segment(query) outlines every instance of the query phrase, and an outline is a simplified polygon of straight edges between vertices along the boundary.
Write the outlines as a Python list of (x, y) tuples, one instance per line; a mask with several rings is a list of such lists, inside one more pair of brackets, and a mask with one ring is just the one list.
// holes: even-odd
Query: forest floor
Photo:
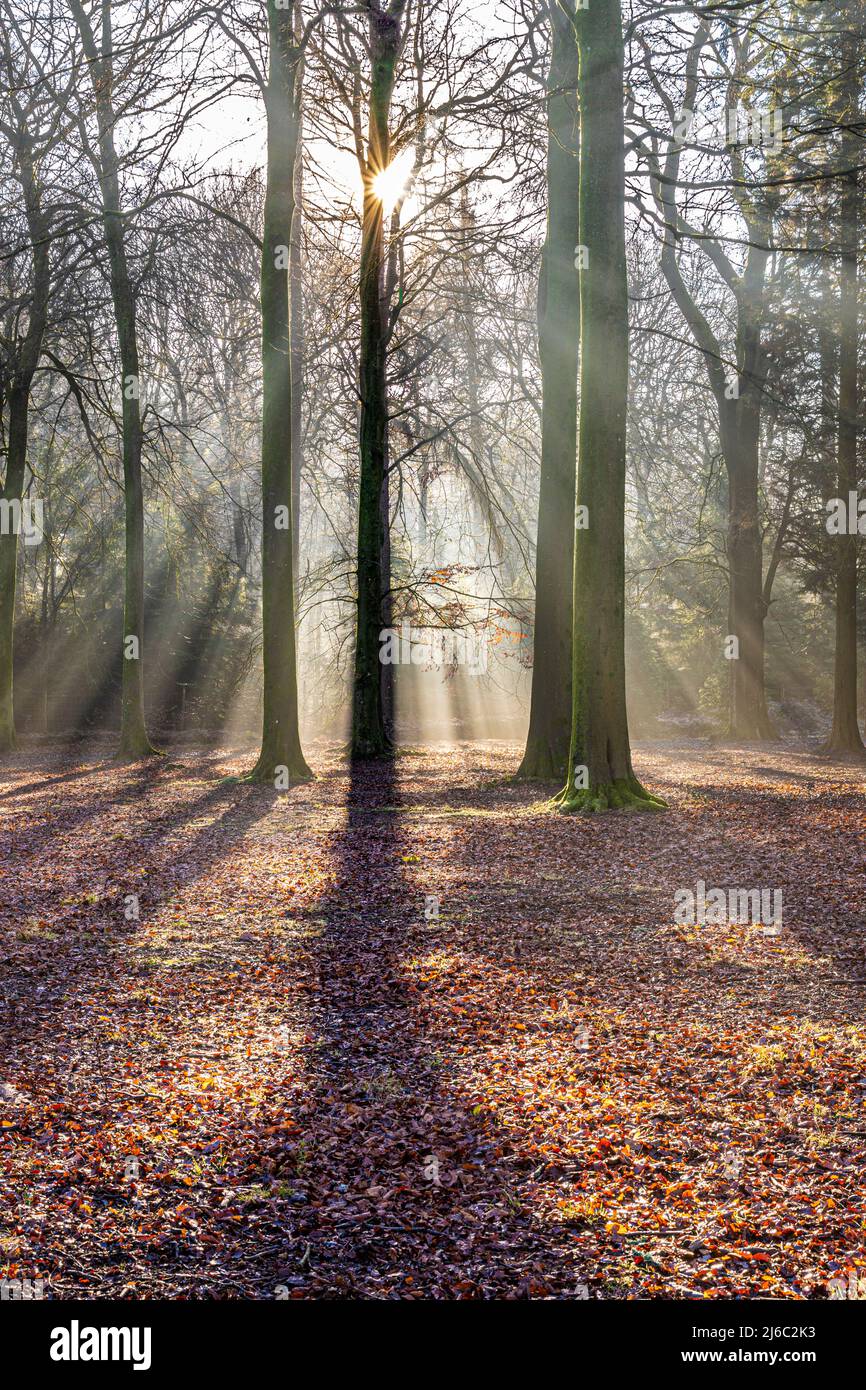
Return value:
[[(634, 762), (645, 784), (670, 802), (667, 813), (563, 818), (542, 802), (551, 789), (508, 783), (520, 750), (508, 744), (403, 751), (393, 766), (349, 773), (334, 744), (307, 749), (318, 779), (283, 795), (221, 780), (250, 763), (229, 751), (177, 749), (161, 761), (124, 767), (57, 749), (29, 750), (6, 762), (0, 792), (0, 1276), (45, 1280), (45, 1297), (118, 1298), (820, 1298), (866, 1274), (866, 873), (863, 771), (780, 746), (757, 750), (639, 747)], [(782, 889), (784, 924), (778, 937), (755, 925), (676, 925), (674, 892), (710, 886)]]

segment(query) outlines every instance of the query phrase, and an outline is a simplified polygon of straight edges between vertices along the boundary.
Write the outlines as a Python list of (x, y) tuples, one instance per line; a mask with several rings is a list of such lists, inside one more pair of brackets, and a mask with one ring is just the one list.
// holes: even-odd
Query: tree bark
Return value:
[[(97, 47), (91, 22), (79, 0), (69, 0), (82, 42), (93, 87), (97, 121), (99, 156), (95, 162), (101, 196), (103, 223), (121, 367), (122, 424), (125, 522), (124, 651), (122, 669), (120, 757), (134, 759), (154, 753), (147, 734), (144, 707), (144, 516), (141, 460), (143, 437), (140, 403), (141, 383), (138, 352), (135, 297), (128, 265), (120, 201), (119, 165), (114, 136), (116, 118), (113, 97), (111, 0), (102, 0), (101, 53)], [(135, 657), (126, 655), (126, 638), (137, 638), (138, 650)]]
[[(15, 611), (18, 547), (18, 531), (10, 525), (8, 531), (0, 536), (0, 752), (10, 751), (16, 747), (13, 690), (14, 616)], [(4, 485), (0, 496), (11, 503), (21, 501), (25, 479), (30, 382), (21, 380), (9, 393), (7, 451)]]
[[(26, 473), (29, 404), (32, 382), (39, 360), (46, 325), (50, 290), (50, 251), (49, 230), (42, 206), (31, 138), (22, 131), (16, 155), (32, 252), (32, 282), (27, 329), (20, 347), (15, 373), (8, 394), (8, 423), (6, 467), (1, 497), (9, 503), (21, 503)], [(16, 747), (13, 686), (14, 634), (18, 549), (18, 532), (11, 526), (8, 533), (0, 536), (0, 753)]]
[(579, 56), (572, 8), (554, 3), (550, 6), (551, 56), (548, 76), (547, 229), (539, 280), (538, 305), (538, 334), (542, 384), (541, 461), (537, 532), (532, 686), (528, 736), (517, 778), (549, 780), (566, 778), (571, 731), (571, 687), (577, 434), (577, 381), (580, 329), (580, 285), (578, 267), (580, 171), (580, 129), (578, 105)]
[(394, 0), (383, 10), (372, 0), (368, 7), (371, 77), (367, 157), (362, 172), (364, 194), (360, 272), (360, 473), (357, 560), (357, 606), (351, 748), (353, 758), (385, 757), (391, 751), (379, 658), (379, 637), (390, 580), (386, 570), (388, 552), (384, 533), (387, 522), (385, 491), (388, 457), (388, 402), (385, 331), (383, 312), (384, 234), (383, 206), (374, 189), (375, 176), (390, 164), (390, 109), (396, 75), (396, 66), (403, 43), (403, 17), (407, 0)]
[[(294, 211), (290, 249), (291, 371), (292, 406), (291, 427), (293, 562), (293, 577), (296, 603), (298, 591), (300, 548), (300, 514), (301, 482), (303, 471), (303, 410), (305, 329), (303, 291), (303, 84), (301, 76), (297, 90), (298, 136), (294, 177)], [(294, 12), (296, 42), (301, 39), (303, 32), (303, 13), (301, 0), (295, 0)]]
[[(857, 489), (857, 424), (859, 405), (858, 376), (858, 252), (860, 225), (858, 176), (861, 136), (848, 134), (842, 141), (841, 163), (848, 170), (843, 179), (839, 211), (841, 248), (839, 330), (839, 387), (837, 441), (837, 474), (838, 496), (846, 501)], [(832, 730), (822, 751), (866, 757), (866, 749), (858, 726), (857, 693), (857, 534), (845, 534), (832, 538), (836, 551), (834, 697)], [(858, 33), (853, 30), (845, 34), (843, 47), (846, 74), (842, 96), (843, 120), (848, 131), (858, 131)], [(855, 17), (849, 12), (845, 17), (850, 25)]]
[(764, 676), (764, 599), (762, 577), (763, 561), (758, 497), (759, 401), (752, 395), (736, 403), (738, 408), (723, 414), (721, 436), (728, 483), (728, 515), (727, 552), (729, 571), (728, 635), (737, 637), (739, 652), (730, 662), (731, 672), (729, 736), (737, 740), (768, 740), (776, 737), (767, 709)]
[[(626, 417), (628, 388), (628, 316), (624, 213), (623, 41), (619, 0), (593, 0), (587, 11), (579, 11), (577, 25), (580, 53), (580, 242), (588, 249), (587, 267), (581, 271), (580, 413), (577, 505), (588, 509), (588, 527), (575, 531), (574, 610), (572, 681), (572, 724), (568, 779), (559, 803), (563, 810), (599, 811), (611, 808), (660, 806), (639, 784), (632, 770), (626, 709), (624, 631)], [(576, 766), (586, 766), (587, 787), (581, 787), (574, 774)]]
[(267, 169), (261, 275), (263, 401), (261, 451), (262, 495), (263, 728), (259, 760), (247, 779), (277, 786), (279, 777), (287, 774), (289, 782), (308, 780), (312, 775), (302, 753), (299, 732), (293, 562), (293, 525), (291, 327), (291, 247), (295, 201), (295, 170), (299, 136), (298, 87), (301, 52), (296, 43), (293, 11), (278, 9), (276, 0), (268, 0), (269, 52), (268, 82), (265, 97), (267, 124)]

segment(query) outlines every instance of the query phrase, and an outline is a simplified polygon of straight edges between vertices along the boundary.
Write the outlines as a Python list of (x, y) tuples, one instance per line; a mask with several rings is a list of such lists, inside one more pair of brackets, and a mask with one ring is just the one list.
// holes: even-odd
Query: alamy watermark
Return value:
[(42, 499), (26, 497), (22, 499), (13, 499), (0, 498), (0, 534), (5, 535), (15, 534), (22, 537), (25, 545), (30, 546), (40, 544), (44, 536), (44, 504)]
[(829, 498), (825, 504), (828, 515), (825, 524), (829, 535), (866, 535), (866, 497), (860, 499), (857, 492), (852, 490), (848, 494), (847, 500), (842, 498)]
[(0, 1301), (19, 1301), (40, 1300), (44, 1299), (44, 1281), (40, 1279), (32, 1280), (28, 1278), (22, 1279), (10, 1279), (3, 1277), (0, 1281)]
[(109, 1327), (81, 1326), (77, 1319), (73, 1319), (69, 1326), (56, 1326), (51, 1333), (50, 1359), (57, 1362), (82, 1361), (119, 1361), (131, 1363), (133, 1371), (148, 1370), (151, 1365), (151, 1351), (152, 1331), (150, 1327), (129, 1326)]
[(847, 1270), (847, 1278), (838, 1276), (828, 1281), (828, 1292), (830, 1300), (866, 1300), (866, 1279), (860, 1277), (859, 1271)]
[(763, 926), (767, 935), (778, 935), (781, 930), (782, 916), (782, 893), (780, 889), (707, 888), (704, 880), (698, 880), (695, 889), (680, 889), (675, 892), (674, 922), (682, 925), (699, 923), (714, 924), (728, 923), (742, 925), (750, 924)]
[(743, 106), (725, 108), (718, 121), (702, 120), (699, 127), (696, 113), (686, 108), (679, 113), (674, 124), (674, 140), (679, 146), (691, 141), (701, 141), (700, 128), (704, 134), (703, 144), (717, 138), (727, 148), (746, 147), (758, 147), (766, 149), (773, 153), (781, 153), (783, 146), (784, 114), (780, 107), (766, 112)]
[(379, 660), (384, 665), (413, 665), (442, 669), (464, 666), (471, 675), (485, 674), (488, 668), (488, 641), (486, 632), (478, 633), (471, 629), (456, 631), (451, 629), (416, 627), (404, 619), (399, 630), (392, 628), (381, 629), (379, 636), (380, 645)]

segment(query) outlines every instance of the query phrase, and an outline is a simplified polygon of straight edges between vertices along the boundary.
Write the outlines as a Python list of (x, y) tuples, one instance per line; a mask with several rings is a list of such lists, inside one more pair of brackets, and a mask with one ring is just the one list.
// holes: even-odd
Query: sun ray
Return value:
[(406, 192), (411, 175), (414, 157), (412, 149), (407, 149), (400, 154), (374, 177), (372, 186), (374, 195), (381, 203), (385, 217), (389, 217)]

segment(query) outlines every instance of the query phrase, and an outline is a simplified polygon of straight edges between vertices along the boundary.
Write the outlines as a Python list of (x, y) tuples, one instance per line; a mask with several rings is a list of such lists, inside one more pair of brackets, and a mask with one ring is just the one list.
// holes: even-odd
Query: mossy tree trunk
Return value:
[[(305, 325), (303, 293), (303, 79), (296, 81), (296, 98), (298, 117), (298, 140), (295, 158), (294, 191), (294, 210), (290, 248), (291, 373), (292, 407), (291, 426), (293, 576), (297, 616), (300, 546), (300, 522), (301, 482), (303, 474), (303, 416)], [(294, 0), (295, 40), (300, 41), (303, 34), (303, 12), (301, 0)]]
[(566, 778), (571, 729), (572, 592), (573, 588), (577, 435), (577, 378), (580, 331), (579, 246), (579, 202), (580, 162), (578, 92), (579, 59), (573, 5), (550, 3), (551, 55), (547, 83), (547, 228), (538, 287), (538, 335), (542, 382), (541, 460), (536, 556), (533, 664), (529, 729), (518, 778), (548, 780)]
[[(624, 631), (626, 417), (628, 386), (628, 319), (624, 211), (623, 41), (619, 0), (593, 0), (587, 10), (578, 11), (577, 26), (580, 56), (580, 241), (587, 253), (581, 274), (580, 407), (577, 506), (587, 508), (588, 525), (575, 531), (574, 612), (572, 679), (572, 725), (567, 784), (558, 801), (563, 810), (593, 811), (624, 807), (651, 808), (662, 804), (644, 790), (632, 771), (626, 709)], [(586, 768), (585, 777), (575, 777), (576, 767)]]
[[(839, 385), (837, 442), (837, 495), (847, 503), (850, 494), (857, 491), (857, 427), (859, 404), (858, 375), (858, 257), (860, 221), (858, 166), (862, 141), (860, 133), (846, 134), (842, 141), (841, 164), (847, 171), (843, 177), (839, 210), (841, 251), (839, 309)], [(833, 723), (824, 752), (865, 757), (866, 751), (858, 724), (857, 699), (857, 534), (844, 534), (831, 538), (836, 557), (835, 584), (835, 642)], [(842, 119), (847, 132), (859, 132), (858, 33), (853, 27), (844, 34), (845, 76), (841, 95)], [(844, 19), (849, 26), (855, 24), (855, 16), (848, 11)]]
[(267, 123), (267, 172), (260, 288), (262, 316), (262, 374), (263, 388), (261, 454), (262, 491), (263, 729), (260, 756), (248, 780), (274, 785), (305, 780), (312, 775), (302, 753), (299, 730), (293, 556), (294, 549), (292, 444), (291, 251), (295, 202), (295, 173), (299, 139), (299, 96), (301, 52), (296, 40), (293, 10), (277, 8), (277, 0), (268, 0), (269, 54), (268, 82), (265, 96)]

